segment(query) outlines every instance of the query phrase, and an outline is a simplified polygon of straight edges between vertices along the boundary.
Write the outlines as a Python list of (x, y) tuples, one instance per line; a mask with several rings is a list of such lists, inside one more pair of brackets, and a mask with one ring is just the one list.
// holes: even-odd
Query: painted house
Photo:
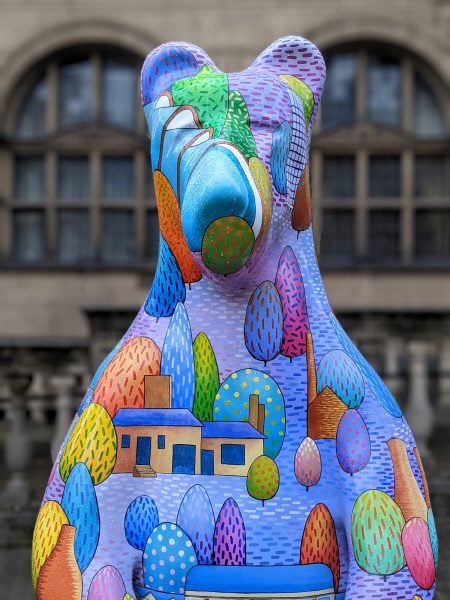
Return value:
[(327, 565), (318, 563), (307, 565), (277, 566), (196, 566), (189, 571), (187, 577), (185, 595), (186, 600), (220, 600), (241, 599), (264, 600), (280, 599), (289, 600), (299, 599), (308, 600), (336, 600), (333, 582), (333, 574)]
[(252, 395), (249, 401), (249, 422), (200, 422), (189, 409), (172, 408), (171, 378), (167, 376), (146, 376), (145, 383), (144, 408), (121, 408), (113, 419), (118, 441), (117, 458), (113, 473), (131, 473), (139, 477), (155, 477), (157, 473), (168, 473), (246, 476), (251, 463), (259, 456), (263, 454), (264, 434), (264, 407), (258, 403), (258, 396)]

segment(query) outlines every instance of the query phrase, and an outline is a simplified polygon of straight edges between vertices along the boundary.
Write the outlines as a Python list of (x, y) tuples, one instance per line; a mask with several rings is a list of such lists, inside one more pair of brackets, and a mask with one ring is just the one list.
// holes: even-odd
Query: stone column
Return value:
[(37, 424), (41, 425), (45, 425), (46, 421), (45, 413), (47, 389), (44, 373), (37, 372), (33, 375), (33, 379), (29, 391), (29, 400), (28, 404), (30, 411), (31, 420)]
[(9, 425), (5, 441), (5, 460), (9, 475), (6, 487), (0, 497), (1, 505), (7, 506), (21, 507), (27, 505), (30, 497), (30, 485), (25, 475), (26, 469), (29, 465), (31, 457), (31, 441), (26, 421), (26, 396), (31, 380), (31, 375), (20, 373), (7, 373), (5, 377), (5, 384), (9, 398), (9, 406), (7, 412)]
[(427, 342), (419, 340), (414, 340), (409, 343), (409, 393), (408, 402), (406, 410), (406, 417), (414, 435), (417, 446), (423, 458), (433, 459), (428, 444), (433, 429), (434, 419), (434, 412), (429, 393), (428, 361), (429, 350)]
[(54, 461), (69, 429), (74, 416), (74, 412), (72, 402), (72, 397), (75, 380), (73, 374), (62, 374), (51, 377), (50, 383), (56, 394), (55, 398), (56, 420), (55, 430), (51, 446), (51, 456)]

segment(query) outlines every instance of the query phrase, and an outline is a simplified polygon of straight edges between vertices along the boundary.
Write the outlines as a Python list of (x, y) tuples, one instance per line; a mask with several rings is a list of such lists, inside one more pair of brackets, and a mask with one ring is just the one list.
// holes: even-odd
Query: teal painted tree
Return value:
[(196, 337), (193, 344), (193, 349), (195, 380), (195, 392), (193, 408), (193, 413), (199, 420), (208, 421), (213, 421), (213, 408), (215, 397), (220, 386), (219, 371), (215, 355), (209, 339), (204, 332), (200, 332)]
[(306, 353), (306, 335), (310, 329), (304, 285), (298, 261), (291, 247), (287, 246), (283, 251), (280, 257), (276, 274), (275, 286), (278, 291), (281, 302), (283, 317), (282, 340), (280, 352), (282, 355), (292, 359)]
[(191, 328), (186, 310), (183, 304), (179, 303), (176, 308), (168, 328), (162, 349), (161, 362), (161, 375), (168, 375), (172, 377), (172, 408), (185, 408), (192, 410), (195, 389), (194, 372), (194, 363)]
[(320, 393), (325, 387), (329, 387), (349, 409), (358, 409), (364, 399), (365, 391), (365, 387), (364, 380), (359, 370), (347, 353), (341, 350), (333, 350), (324, 355), (319, 364), (317, 371), (317, 392)]
[(281, 302), (279, 294), (273, 283), (269, 281), (263, 281), (255, 290), (250, 298), (246, 312), (244, 326), (244, 338), (247, 349), (254, 358), (261, 361), (266, 365), (268, 361), (272, 360), (280, 353), (283, 331), (283, 314)]
[(224, 380), (216, 396), (213, 415), (215, 421), (248, 421), (250, 400), (250, 394), (256, 394), (259, 398), (259, 403), (264, 405), (265, 412), (264, 431), (265, 438), (264, 443), (264, 454), (274, 459), (278, 454), (283, 444), (286, 426), (285, 404), (282, 392), (275, 380), (265, 373), (259, 370), (247, 368), (234, 372)]
[(270, 500), (277, 494), (280, 483), (280, 477), (278, 467), (274, 460), (266, 456), (260, 456), (254, 460), (249, 469), (247, 476), (246, 483), (248, 494), (255, 499), (261, 500), (263, 507), (266, 500)]
[(159, 251), (158, 260), (156, 271), (150, 291), (145, 302), (145, 310), (149, 315), (157, 317), (167, 317), (172, 315), (178, 303), (184, 301), (186, 297), (186, 290), (180, 269), (169, 247), (163, 237), (160, 235)]

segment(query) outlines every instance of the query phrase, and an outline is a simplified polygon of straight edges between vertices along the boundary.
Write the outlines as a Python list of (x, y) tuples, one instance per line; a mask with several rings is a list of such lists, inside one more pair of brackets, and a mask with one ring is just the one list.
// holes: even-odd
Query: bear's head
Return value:
[(202, 49), (186, 43), (170, 43), (161, 45), (149, 54), (143, 66), (141, 78), (141, 93), (151, 141), (151, 157), (161, 233), (178, 263), (188, 264), (192, 260), (200, 271), (214, 278), (218, 275), (241, 274), (258, 260), (266, 244), (274, 210), (285, 205), (293, 206), (298, 186), (308, 161), (310, 133), (317, 111), (325, 79), (325, 66), (321, 54), (310, 41), (289, 35), (273, 43), (245, 71), (228, 74), (221, 72)]

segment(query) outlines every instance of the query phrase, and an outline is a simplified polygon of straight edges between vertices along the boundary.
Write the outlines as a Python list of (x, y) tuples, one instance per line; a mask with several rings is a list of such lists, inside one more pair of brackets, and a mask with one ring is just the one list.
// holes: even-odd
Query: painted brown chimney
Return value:
[(265, 405), (261, 403), (258, 406), (258, 426), (257, 428), (260, 433), (264, 434), (265, 416)]
[(315, 362), (312, 336), (309, 331), (306, 335), (306, 352), (307, 374), (307, 396), (308, 404), (311, 404), (317, 396), (317, 379)]
[(259, 396), (256, 394), (251, 394), (249, 397), (249, 413), (248, 422), (256, 429), (258, 429), (258, 416)]
[(144, 379), (144, 407), (152, 409), (166, 409), (171, 408), (172, 392), (172, 383), (171, 376), (167, 375), (146, 375)]

